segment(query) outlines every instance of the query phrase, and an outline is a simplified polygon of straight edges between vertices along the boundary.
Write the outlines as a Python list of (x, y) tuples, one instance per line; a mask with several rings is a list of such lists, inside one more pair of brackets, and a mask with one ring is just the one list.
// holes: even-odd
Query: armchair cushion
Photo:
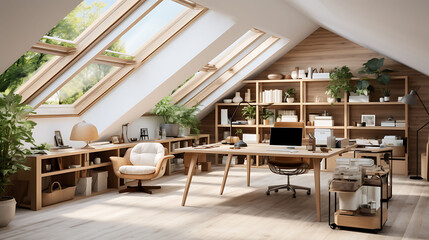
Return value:
[(164, 153), (165, 151), (163, 145), (159, 143), (140, 143), (133, 148), (130, 155), (130, 162), (135, 166), (151, 166), (155, 167), (158, 162), (164, 158)]
[(138, 175), (146, 175), (155, 173), (156, 168), (153, 166), (138, 166), (128, 165), (124, 165), (119, 168), (119, 172), (123, 174)]

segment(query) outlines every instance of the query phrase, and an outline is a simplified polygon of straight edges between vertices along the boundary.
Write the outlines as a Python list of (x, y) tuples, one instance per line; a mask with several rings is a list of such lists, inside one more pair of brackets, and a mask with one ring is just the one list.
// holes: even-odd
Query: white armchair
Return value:
[(175, 157), (172, 155), (164, 155), (169, 152), (159, 143), (140, 143), (132, 148), (128, 149), (124, 157), (110, 157), (113, 165), (113, 169), (117, 177), (127, 179), (138, 179), (138, 186), (129, 186), (125, 189), (119, 191), (120, 193), (125, 192), (133, 192), (138, 191), (152, 194), (151, 189), (160, 189), (160, 186), (142, 186), (142, 180), (153, 180), (162, 177), (164, 174), (168, 160)]

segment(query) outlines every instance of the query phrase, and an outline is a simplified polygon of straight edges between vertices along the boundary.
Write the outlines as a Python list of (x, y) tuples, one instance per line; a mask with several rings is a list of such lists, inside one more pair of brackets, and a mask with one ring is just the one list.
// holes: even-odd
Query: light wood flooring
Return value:
[[(429, 182), (411, 180), (405, 177), (394, 177), (394, 195), (389, 204), (389, 218), (382, 232), (376, 234), (342, 230), (332, 230), (328, 225), (328, 203), (327, 183), (331, 173), (322, 173), (321, 178), (323, 222), (316, 222), (315, 202), (314, 195), (308, 196), (302, 191), (297, 193), (297, 198), (292, 198), (290, 192), (282, 191), (265, 196), (266, 186), (284, 183), (285, 177), (273, 174), (267, 169), (252, 169), (251, 187), (246, 187), (246, 168), (231, 168), (223, 197), (219, 195), (223, 172), (223, 168), (215, 168), (209, 173), (200, 173), (194, 176), (185, 208), (180, 206), (186, 179), (186, 175), (178, 174), (162, 178), (149, 183), (162, 185), (162, 190), (155, 190), (153, 196), (142, 193), (129, 193), (119, 194), (115, 191), (85, 199), (52, 206), (36, 212), (19, 208), (15, 218), (7, 228), (0, 229), (0, 239), (203, 239), (207, 240), (224, 239), (429, 239)], [(314, 192), (314, 185), (312, 171), (308, 174), (294, 177), (290, 180), (295, 184), (310, 186)]]

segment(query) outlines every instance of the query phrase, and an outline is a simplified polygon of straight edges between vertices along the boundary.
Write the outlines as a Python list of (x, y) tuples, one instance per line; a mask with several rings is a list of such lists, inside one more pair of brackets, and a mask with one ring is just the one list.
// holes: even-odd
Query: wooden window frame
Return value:
[(272, 36), (260, 44), (248, 54), (239, 61), (232, 67), (226, 71), (220, 76), (212, 82), (201, 91), (199, 92), (185, 103), (184, 105), (189, 107), (190, 106), (195, 105), (196, 102), (201, 102), (205, 99), (220, 87), (227, 82), (234, 76), (259, 56), (280, 39), (280, 38)]
[(250, 36), (245, 37), (235, 44), (236, 46), (228, 51), (222, 54), (217, 61), (212, 61), (208, 64), (215, 66), (217, 70), (211, 71), (201, 71), (195, 74), (196, 75), (175, 92), (172, 95), (172, 99), (176, 102), (178, 102), (187, 96), (191, 92), (193, 91), (212, 76), (216, 73), (223, 67), (244, 51), (248, 47), (265, 34), (265, 33), (257, 29), (253, 28), (244, 34), (245, 35), (250, 33), (248, 32), (252, 32)]
[[(159, 4), (163, 0), (159, 0), (132, 24), (129, 26), (91, 60), (74, 74), (70, 78), (49, 94), (50, 95), (35, 106), (38, 117), (52, 117), (56, 115), (63, 116), (80, 116), (115, 87), (118, 84), (147, 61), (152, 56), (200, 16), (208, 10), (204, 7), (198, 6), (192, 9), (186, 9), (173, 20), (158, 33), (145, 43), (136, 53), (134, 60), (127, 60), (101, 55), (107, 48), (121, 37)], [(105, 77), (89, 90), (74, 103), (70, 105), (58, 105), (55, 108), (50, 106), (42, 105), (45, 101), (59, 90), (63, 86), (88, 65), (94, 62), (111, 65), (118, 64), (122, 67), (113, 74)], [(55, 109), (55, 112), (50, 109)], [(111, 62), (116, 61), (116, 63)]]

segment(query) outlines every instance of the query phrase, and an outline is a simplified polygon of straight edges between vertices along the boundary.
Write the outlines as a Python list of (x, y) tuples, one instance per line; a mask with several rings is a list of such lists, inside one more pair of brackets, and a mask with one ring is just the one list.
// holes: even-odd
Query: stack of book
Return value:
[(298, 116), (296, 114), (296, 110), (279, 110), (278, 113), (278, 115), (281, 115), (281, 122), (298, 122)]
[(325, 127), (334, 126), (334, 121), (332, 116), (316, 116), (314, 122), (314, 126)]
[(393, 120), (389, 120), (387, 121), (381, 121), (381, 126), (390, 127), (395, 127), (395, 121)]
[(396, 120), (396, 127), (405, 127), (406, 125), (406, 121), (404, 120)]
[(264, 90), (262, 93), (262, 97), (261, 102), (264, 103), (282, 103), (283, 95), (283, 91), (278, 89), (273, 89), (269, 90)]

